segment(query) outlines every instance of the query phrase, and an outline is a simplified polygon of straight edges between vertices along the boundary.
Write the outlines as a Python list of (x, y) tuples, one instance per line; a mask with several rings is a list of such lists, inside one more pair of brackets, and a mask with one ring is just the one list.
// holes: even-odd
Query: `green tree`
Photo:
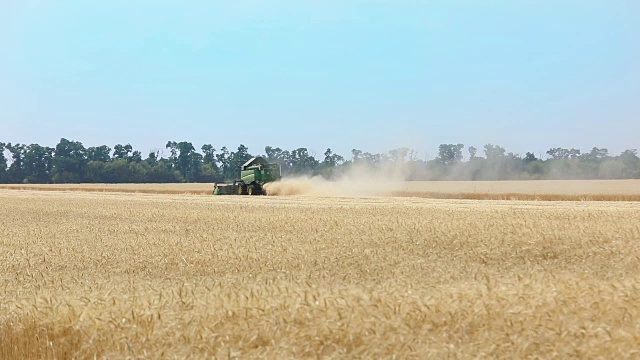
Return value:
[(606, 179), (619, 179), (624, 178), (625, 173), (625, 165), (623, 161), (619, 159), (609, 159), (600, 163), (599, 168), (599, 177)]
[(198, 169), (195, 152), (195, 149), (192, 143), (183, 141), (175, 144), (175, 148), (177, 149), (178, 153), (177, 157), (175, 158), (177, 166), (177, 170), (181, 173), (182, 177), (188, 182), (194, 181), (197, 177)]
[(280, 165), (284, 165), (284, 163), (288, 162), (289, 158), (289, 151), (284, 151), (278, 147), (274, 148), (270, 146), (266, 146), (265, 149), (266, 157), (265, 155), (266, 160), (270, 163), (277, 163)]
[(107, 163), (91, 162), (87, 165), (87, 181), (96, 182), (121, 183), (131, 183), (154, 182), (149, 175), (151, 172), (152, 167), (148, 163), (140, 161), (141, 162), (129, 161), (126, 159), (117, 159)]
[(527, 152), (523, 160), (525, 163), (529, 163), (538, 160), (534, 154), (530, 152)]
[(175, 171), (163, 161), (158, 161), (157, 163), (150, 167), (148, 174), (149, 181), (156, 183), (166, 183), (181, 182), (184, 180), (178, 171)]
[(533, 176), (538, 179), (540, 179), (542, 175), (543, 175), (545, 170), (543, 162), (539, 160), (534, 160), (532, 161), (528, 161), (526, 167), (526, 169), (527, 173)]
[(463, 157), (462, 150), (464, 147), (464, 145), (459, 143), (460, 144), (443, 144), (439, 145), (438, 160), (443, 163), (448, 164), (452, 164), (461, 162)]
[(198, 180), (200, 182), (221, 182), (225, 180), (220, 176), (220, 175), (217, 169), (213, 167), (213, 163), (206, 163), (208, 164), (203, 164), (201, 169), (200, 176)]
[(105, 145), (100, 146), (87, 148), (87, 161), (107, 162), (111, 160), (110, 156), (111, 148)]
[(203, 153), (203, 163), (206, 164), (215, 164), (217, 160), (215, 156), (216, 150), (211, 144), (205, 144), (203, 145), (202, 145), (201, 149)]
[[(529, 151), (524, 157), (510, 152), (499, 146), (488, 144), (483, 148), (486, 158), (476, 157), (477, 148), (468, 147), (470, 161), (462, 163), (463, 144), (441, 144), (437, 159), (430, 161), (416, 161), (416, 153), (408, 148), (399, 148), (380, 154), (374, 154), (355, 149), (351, 152), (352, 160), (348, 161), (328, 148), (321, 163), (307, 148), (300, 148), (290, 151), (267, 146), (265, 150), (267, 161), (281, 165), (284, 174), (318, 174), (330, 178), (356, 164), (372, 168), (385, 169), (385, 165), (391, 163), (401, 163), (408, 179), (417, 180), (465, 179), (474, 180), (536, 179), (549, 178), (565, 179), (606, 178), (640, 178), (640, 159), (635, 149), (626, 150), (616, 157), (610, 156), (606, 148), (593, 147), (589, 152), (581, 153), (579, 149), (558, 147), (548, 150), (549, 160), (542, 160)], [(231, 152), (223, 146), (218, 154), (211, 144), (202, 145), (202, 154), (197, 152), (191, 143), (169, 141), (166, 146), (171, 152), (169, 159), (160, 157), (159, 151), (152, 151), (143, 162), (140, 151), (134, 151), (131, 145), (115, 145), (112, 158), (110, 148), (103, 145), (85, 149), (80, 142), (67, 140), (63, 138), (54, 149), (36, 144), (29, 145), (0, 143), (0, 182), (22, 183), (75, 182), (85, 181), (92, 182), (206, 182), (230, 180), (238, 177), (240, 166), (252, 157), (246, 146), (240, 145), (236, 151)]]
[(219, 168), (217, 164), (216, 149), (210, 144), (205, 144), (200, 148), (203, 152), (203, 156), (202, 161), (203, 163), (201, 173), (202, 171), (202, 181), (207, 182), (212, 182), (223, 181), (223, 179), (219, 179)]
[(505, 156), (505, 154), (506, 150), (503, 148), (499, 146), (491, 144), (486, 144), (484, 147), (484, 151), (486, 159), (489, 160), (494, 160), (499, 159)]
[(567, 151), (566, 149), (558, 148), (551, 148), (545, 153), (548, 155), (554, 160), (559, 160), (563, 159), (567, 157)]
[(561, 148), (557, 147), (559, 148), (552, 148), (548, 151), (546, 152), (553, 160), (557, 160), (574, 159), (580, 157), (581, 151), (578, 149), (573, 148), (569, 149)]
[(581, 153), (582, 152), (578, 149), (572, 148), (569, 151), (569, 158), (574, 159), (579, 157)]
[(628, 149), (621, 153), (618, 157), (624, 166), (623, 173), (624, 178), (640, 178), (640, 159), (637, 155), (637, 149)]
[(228, 166), (225, 170), (225, 176), (228, 180), (239, 177), (240, 173), (240, 169), (242, 165), (253, 157), (248, 151), (248, 148), (242, 144), (238, 146), (238, 147), (236, 152), (231, 152), (229, 155)]
[(127, 160), (130, 162), (137, 163), (142, 162), (142, 154), (140, 151), (134, 150), (128, 158)]
[(610, 157), (608, 151), (608, 149), (604, 148), (593, 147), (589, 153), (583, 155), (582, 158), (586, 160), (596, 162), (600, 162), (609, 158)]
[(352, 156), (352, 161), (354, 162), (358, 162), (362, 156), (362, 151), (357, 149), (353, 149), (351, 150)]
[(127, 182), (138, 183), (144, 183), (148, 182), (148, 173), (151, 167), (145, 162), (141, 161), (130, 160), (128, 164), (130, 175)]
[(54, 149), (49, 147), (43, 147), (37, 144), (32, 144), (26, 147), (24, 155), (24, 169), (25, 181), (29, 183), (51, 183), (51, 173), (53, 166), (53, 153)]
[(145, 159), (145, 162), (152, 166), (156, 164), (158, 161), (159, 155), (159, 151), (153, 151), (153, 150), (149, 152), (147, 159)]
[(5, 145), (9, 151), (11, 155), (12, 161), (7, 171), (8, 177), (12, 183), (21, 183), (25, 181), (24, 157), (26, 150), (26, 146), (22, 144), (13, 144), (9, 143)]
[[(367, 164), (368, 166), (375, 167), (379, 166), (382, 162), (389, 161), (390, 161), (389, 157), (384, 154), (377, 154), (379, 153), (373, 154), (368, 152), (364, 152), (361, 154), (360, 161), (361, 161)], [(401, 160), (402, 163), (405, 160)], [(394, 150), (390, 151), (393, 152)]]
[(325, 151), (324, 155), (325, 157), (323, 163), (329, 166), (330, 167), (335, 167), (339, 165), (344, 162), (344, 158), (340, 155), (332, 152), (333, 151), (329, 148)]
[(340, 155), (336, 154), (329, 148), (324, 152), (324, 161), (320, 164), (318, 168), (321, 175), (326, 178), (332, 178), (336, 172), (336, 168), (344, 162), (344, 158)]
[(476, 158), (477, 150), (478, 149), (473, 146), (471, 146), (468, 148), (469, 156), (469, 160), (474, 160)]
[(82, 181), (82, 177), (84, 172), (84, 168), (87, 162), (86, 157), (86, 150), (80, 141), (70, 141), (64, 138), (63, 137), (56, 146), (53, 158), (53, 165), (52, 174), (53, 182), (58, 183), (77, 183)]
[(83, 181), (90, 183), (108, 183), (110, 179), (106, 174), (106, 168), (108, 163), (100, 161), (92, 160), (87, 163), (85, 167), (85, 172)]
[(170, 150), (171, 154), (169, 160), (180, 174), (181, 178), (188, 182), (196, 182), (201, 176), (202, 172), (203, 156), (197, 153), (192, 143), (184, 141), (180, 142), (170, 141), (166, 143), (166, 148)]
[(204, 179), (203, 178), (203, 156), (195, 151), (191, 153), (190, 158), (191, 163), (190, 164), (190, 169), (189, 176), (186, 181), (193, 182), (198, 182), (209, 181)]
[[(407, 156), (412, 154), (411, 150), (405, 147), (401, 147), (401, 148), (394, 149), (389, 151), (389, 155), (392, 161), (396, 163), (403, 163), (407, 161)], [(410, 158), (411, 160), (411, 155)]]
[(170, 155), (169, 160), (173, 163), (175, 163), (177, 160), (178, 153), (177, 142), (173, 141), (168, 141), (165, 147), (166, 149), (170, 149)]
[(230, 157), (230, 153), (225, 145), (220, 149), (220, 153), (215, 155), (216, 158), (219, 164), (219, 168), (221, 169), (223, 179), (232, 179), (233, 177), (231, 169)]
[(7, 159), (5, 155), (6, 144), (2, 142), (0, 142), (0, 183), (4, 183), (8, 182), (7, 173), (6, 174), (7, 168)]
[(266, 155), (265, 156), (267, 162), (275, 164), (280, 165), (283, 175), (286, 175), (290, 173), (290, 168), (291, 156), (290, 152), (286, 150), (282, 150), (282, 149), (278, 147), (274, 148), (270, 146), (266, 146), (265, 151)]
[(312, 174), (320, 163), (309, 153), (307, 148), (297, 148), (299, 149), (292, 150), (290, 159), (291, 171), (294, 174)]
[(129, 157), (133, 149), (131, 145), (129, 144), (124, 145), (118, 144), (114, 146), (113, 155), (113, 159), (116, 160), (127, 160)]
[(103, 174), (105, 182), (110, 183), (124, 183), (131, 182), (132, 175), (130, 170), (128, 160), (121, 158), (117, 158), (110, 162), (104, 163), (104, 167)]

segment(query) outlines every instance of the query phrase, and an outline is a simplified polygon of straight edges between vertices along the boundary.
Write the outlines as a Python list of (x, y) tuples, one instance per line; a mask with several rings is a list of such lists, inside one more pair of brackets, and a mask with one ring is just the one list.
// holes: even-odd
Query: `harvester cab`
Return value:
[(266, 193), (263, 188), (264, 184), (281, 179), (281, 169), (279, 165), (269, 163), (262, 157), (253, 157), (241, 166), (240, 177), (231, 184), (215, 184), (213, 194), (216, 195), (229, 195), (233, 194), (240, 195), (261, 195)]

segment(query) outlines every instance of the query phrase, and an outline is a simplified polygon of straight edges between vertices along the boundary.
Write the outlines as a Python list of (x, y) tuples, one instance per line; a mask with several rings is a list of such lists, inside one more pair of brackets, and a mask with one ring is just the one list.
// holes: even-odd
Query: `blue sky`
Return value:
[(403, 146), (417, 150), (422, 157), (435, 157), (439, 143), (459, 143), (480, 148), (487, 143), (499, 144), (516, 153), (541, 153), (552, 147), (607, 147), (614, 153), (640, 146), (640, 5), (637, 0), (581, 1), (488, 0), (484, 1), (120, 1), (1, 0), (0, 5), (0, 141), (54, 145), (62, 137), (81, 141), (87, 146), (129, 143), (146, 154), (148, 150), (162, 148), (170, 140), (234, 147), (243, 142), (254, 153), (261, 153), (265, 145), (287, 148), (307, 147), (320, 157), (328, 146), (346, 156), (353, 147), (376, 153)]

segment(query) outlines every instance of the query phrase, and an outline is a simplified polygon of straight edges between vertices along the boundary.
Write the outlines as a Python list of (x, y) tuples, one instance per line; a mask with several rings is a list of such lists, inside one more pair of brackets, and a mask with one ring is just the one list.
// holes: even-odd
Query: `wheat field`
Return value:
[(640, 358), (640, 202), (589, 202), (446, 200), (405, 197), (223, 197), (171, 194), (24, 191), (0, 190), (0, 358), (280, 358)]

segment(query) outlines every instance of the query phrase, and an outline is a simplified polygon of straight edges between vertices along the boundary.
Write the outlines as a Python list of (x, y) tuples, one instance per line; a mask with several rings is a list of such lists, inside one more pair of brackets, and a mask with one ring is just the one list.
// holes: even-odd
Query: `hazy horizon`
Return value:
[(419, 158), (435, 158), (440, 143), (461, 143), (478, 148), (480, 156), (485, 143), (497, 144), (514, 153), (544, 154), (551, 147), (579, 148), (606, 147), (613, 156), (628, 148), (639, 148), (640, 118), (640, 3), (633, 1), (569, 1), (557, 2), (463, 1), (401, 2), (381, 1), (301, 3), (290, 1), (268, 2), (190, 2), (180, 5), (145, 0), (133, 3), (118, 0), (104, 3), (36, 1), (5, 1), (0, 6), (0, 141), (53, 146), (63, 137), (91, 146), (129, 143), (146, 155), (150, 149), (163, 149), (168, 140), (193, 142), (199, 148), (204, 142), (233, 149), (242, 143), (254, 154), (263, 153), (266, 145), (288, 149), (306, 147), (320, 157), (327, 147), (348, 158), (353, 147), (373, 154), (404, 146), (419, 151)]

